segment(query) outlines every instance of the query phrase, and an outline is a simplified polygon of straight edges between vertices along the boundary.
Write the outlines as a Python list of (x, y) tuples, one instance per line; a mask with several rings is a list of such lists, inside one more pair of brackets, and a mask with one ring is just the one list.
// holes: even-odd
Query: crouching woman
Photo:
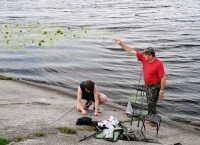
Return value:
[(94, 111), (94, 115), (97, 116), (101, 113), (100, 108), (99, 110), (99, 105), (105, 103), (107, 100), (107, 96), (105, 94), (98, 92), (98, 89), (96, 84), (90, 80), (86, 80), (86, 81), (81, 82), (78, 88), (77, 95), (77, 111), (82, 112), (83, 115), (86, 115), (87, 113), (87, 111), (92, 104), (92, 102), (94, 102), (94, 106), (93, 107)]

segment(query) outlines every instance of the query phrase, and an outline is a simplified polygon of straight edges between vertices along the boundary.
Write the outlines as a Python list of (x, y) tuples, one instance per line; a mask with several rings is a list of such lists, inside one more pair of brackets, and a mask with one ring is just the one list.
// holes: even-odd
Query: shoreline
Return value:
[[(69, 96), (64, 92), (53, 89), (49, 89), (48, 87), (35, 84), (28, 82), (16, 80), (0, 80), (0, 85), (2, 92), (1, 103), (9, 103), (20, 102), (22, 103), (29, 102), (29, 104), (19, 104), (11, 105), (13, 104), (0, 105), (1, 116), (0, 123), (1, 121), (0, 130), (0, 138), (16, 139), (21, 138), (20, 142), (12, 142), (8, 145), (54, 145), (58, 144), (61, 145), (82, 144), (86, 145), (91, 144), (112, 144), (112, 143), (101, 139), (97, 139), (92, 137), (80, 143), (79, 144), (79, 140), (83, 138), (92, 134), (92, 132), (85, 130), (78, 130), (79, 126), (75, 125), (77, 118), (84, 116), (75, 110), (76, 109), (71, 110), (76, 104), (76, 99), (71, 96)], [(194, 131), (190, 131), (188, 127), (183, 128), (179, 127), (175, 124), (170, 124), (164, 121), (162, 121), (157, 137), (155, 130), (146, 130), (145, 133), (149, 134), (159, 141), (161, 144), (166, 145), (172, 144), (179, 143), (190, 145), (198, 144), (199, 134), (200, 132)], [(130, 123), (125, 121), (130, 120), (125, 113), (126, 107), (116, 104), (109, 102), (107, 102), (99, 107), (104, 111), (98, 116), (93, 116), (93, 111), (91, 107), (88, 111), (88, 115), (91, 116), (93, 121), (102, 121), (106, 119), (110, 118), (111, 115), (120, 121), (124, 121), (123, 125), (131, 129), (136, 130), (140, 130), (142, 123), (138, 128), (137, 125), (138, 121), (134, 121), (131, 126)], [(71, 127), (79, 131), (75, 134), (65, 134), (58, 131), (58, 127)], [(140, 145), (147, 145), (148, 143), (144, 142), (118, 140), (115, 144), (118, 145), (122, 144), (129, 145), (139, 144)], [(38, 134), (43, 133), (47, 135), (40, 137), (38, 137), (34, 134)], [(42, 102), (43, 104), (33, 104), (30, 102)], [(58, 119), (62, 116), (69, 111), (71, 112), (60, 119)], [(155, 143), (150, 143), (152, 145), (156, 145)], [(43, 105), (45, 103), (50, 105)]]
[[(14, 77), (0, 75), (0, 80), (10, 80), (22, 83), (28, 85), (33, 86), (37, 88), (42, 88), (48, 91), (50, 91), (65, 95), (68, 97), (75, 99), (76, 99), (76, 95), (72, 92), (69, 92), (64, 89), (63, 89), (56, 87), (53, 88), (52, 86), (43, 84), (39, 84), (29, 81), (13, 78)], [(184, 129), (188, 129), (195, 132), (200, 133), (200, 122), (193, 122), (173, 120), (165, 118), (165, 119), (161, 121), (164, 122), (168, 124), (173, 125), (180, 127)], [(109, 100), (104, 104), (117, 109), (124, 110), (126, 106), (125, 107), (123, 103), (115, 102), (109, 102)], [(161, 117), (164, 117), (162, 114)]]
[[(15, 139), (21, 137), (26, 139), (16, 142), (12, 142), (8, 145), (45, 145), (58, 144), (62, 145), (75, 144), (90, 144), (92, 140), (95, 145), (104, 144), (108, 145), (113, 143), (101, 139), (97, 139), (92, 137), (80, 143), (79, 140), (83, 138), (92, 134), (92, 133), (86, 130), (82, 131), (79, 130), (75, 135), (67, 134), (60, 133), (57, 128), (66, 126), (71, 127), (77, 130), (79, 126), (75, 125), (77, 118), (84, 116), (75, 110), (76, 109), (71, 110), (76, 104), (76, 99), (71, 96), (66, 95), (65, 92), (61, 92), (54, 89), (50, 89), (43, 86), (33, 85), (29, 82), (27, 82), (16, 80), (0, 80), (0, 87), (2, 91), (2, 96), (0, 100), (5, 105), (0, 105), (1, 115), (3, 117), (0, 121), (1, 122), (0, 129), (0, 137), (11, 139)], [(157, 137), (155, 130), (147, 130), (144, 132), (152, 136), (164, 145), (174, 144), (180, 142), (189, 145), (198, 144), (199, 132), (193, 131), (186, 127), (182, 128), (175, 124), (171, 124), (164, 121), (162, 121)], [(104, 111), (98, 116), (92, 116), (93, 112), (92, 108), (88, 110), (88, 115), (85, 116), (91, 115), (93, 120), (98, 121), (102, 121), (106, 119), (110, 118), (110, 114), (120, 121), (124, 121), (123, 125), (131, 129), (136, 130), (140, 130), (142, 123), (138, 128), (137, 125), (138, 121), (133, 121), (132, 125), (126, 121), (131, 119), (126, 116), (125, 111), (126, 107), (116, 104), (109, 102), (107, 102), (99, 107)], [(127, 141), (119, 140), (114, 144), (118, 145), (123, 144), (128, 145), (133, 144), (133, 141)], [(46, 136), (40, 137), (35, 136), (36, 133), (46, 133)], [(144, 142), (136, 142), (140, 145), (144, 145), (149, 144)], [(25, 104), (15, 104), (15, 105), (10, 104), (8, 103), (21, 102)], [(58, 119), (62, 116), (69, 111), (71, 112), (59, 120)], [(30, 102), (41, 102), (44, 104), (34, 104)], [(155, 145), (157, 144), (151, 143), (151, 145)], [(28, 105), (24, 103), (29, 102)], [(28, 136), (28, 138), (24, 138)]]

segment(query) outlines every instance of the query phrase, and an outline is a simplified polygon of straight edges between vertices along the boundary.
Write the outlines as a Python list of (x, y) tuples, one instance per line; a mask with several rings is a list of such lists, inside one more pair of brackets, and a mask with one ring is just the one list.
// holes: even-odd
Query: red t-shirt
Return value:
[(161, 82), (161, 77), (165, 75), (165, 73), (164, 68), (162, 63), (159, 59), (155, 58), (155, 60), (151, 63), (150, 63), (146, 60), (145, 60), (144, 56), (145, 55), (139, 52), (137, 52), (137, 55), (138, 61), (141, 61), (143, 65), (143, 69), (144, 81), (146, 85), (156, 84), (157, 83)]

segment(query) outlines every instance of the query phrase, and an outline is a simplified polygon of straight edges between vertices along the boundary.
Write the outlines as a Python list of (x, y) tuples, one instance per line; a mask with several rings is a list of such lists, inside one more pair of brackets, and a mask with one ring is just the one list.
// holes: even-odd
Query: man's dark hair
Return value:
[(93, 82), (90, 80), (86, 80), (84, 83), (84, 88), (88, 90), (93, 91), (94, 87), (94, 82)]
[(154, 57), (155, 56), (155, 52), (153, 48), (151, 47), (149, 47), (145, 49), (143, 53), (148, 55), (152, 55)]

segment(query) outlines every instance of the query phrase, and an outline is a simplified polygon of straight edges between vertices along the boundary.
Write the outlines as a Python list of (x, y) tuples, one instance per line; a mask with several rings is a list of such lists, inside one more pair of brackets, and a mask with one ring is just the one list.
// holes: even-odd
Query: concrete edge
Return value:
[[(12, 81), (24, 84), (29, 85), (33, 87), (36, 87), (38, 89), (43, 89), (54, 92), (64, 95), (66, 95), (66, 97), (69, 97), (74, 99), (75, 101), (76, 99), (76, 95), (73, 94), (75, 93), (64, 91), (64, 89), (54, 88), (46, 85), (40, 84), (36, 84), (36, 83), (23, 80), (19, 79), (14, 79), (12, 80), (3, 80), (6, 81)], [(186, 125), (184, 125), (180, 123), (169, 120), (162, 120), (161, 124), (162, 123), (163, 123), (177, 127), (181, 128), (185, 130), (188, 130), (194, 133), (200, 134), (200, 131), (197, 131), (193, 129), (198, 126)], [(120, 110), (125, 112), (126, 111), (126, 107), (118, 104), (114, 103), (107, 101), (109, 102), (105, 102), (103, 105), (116, 109)]]

